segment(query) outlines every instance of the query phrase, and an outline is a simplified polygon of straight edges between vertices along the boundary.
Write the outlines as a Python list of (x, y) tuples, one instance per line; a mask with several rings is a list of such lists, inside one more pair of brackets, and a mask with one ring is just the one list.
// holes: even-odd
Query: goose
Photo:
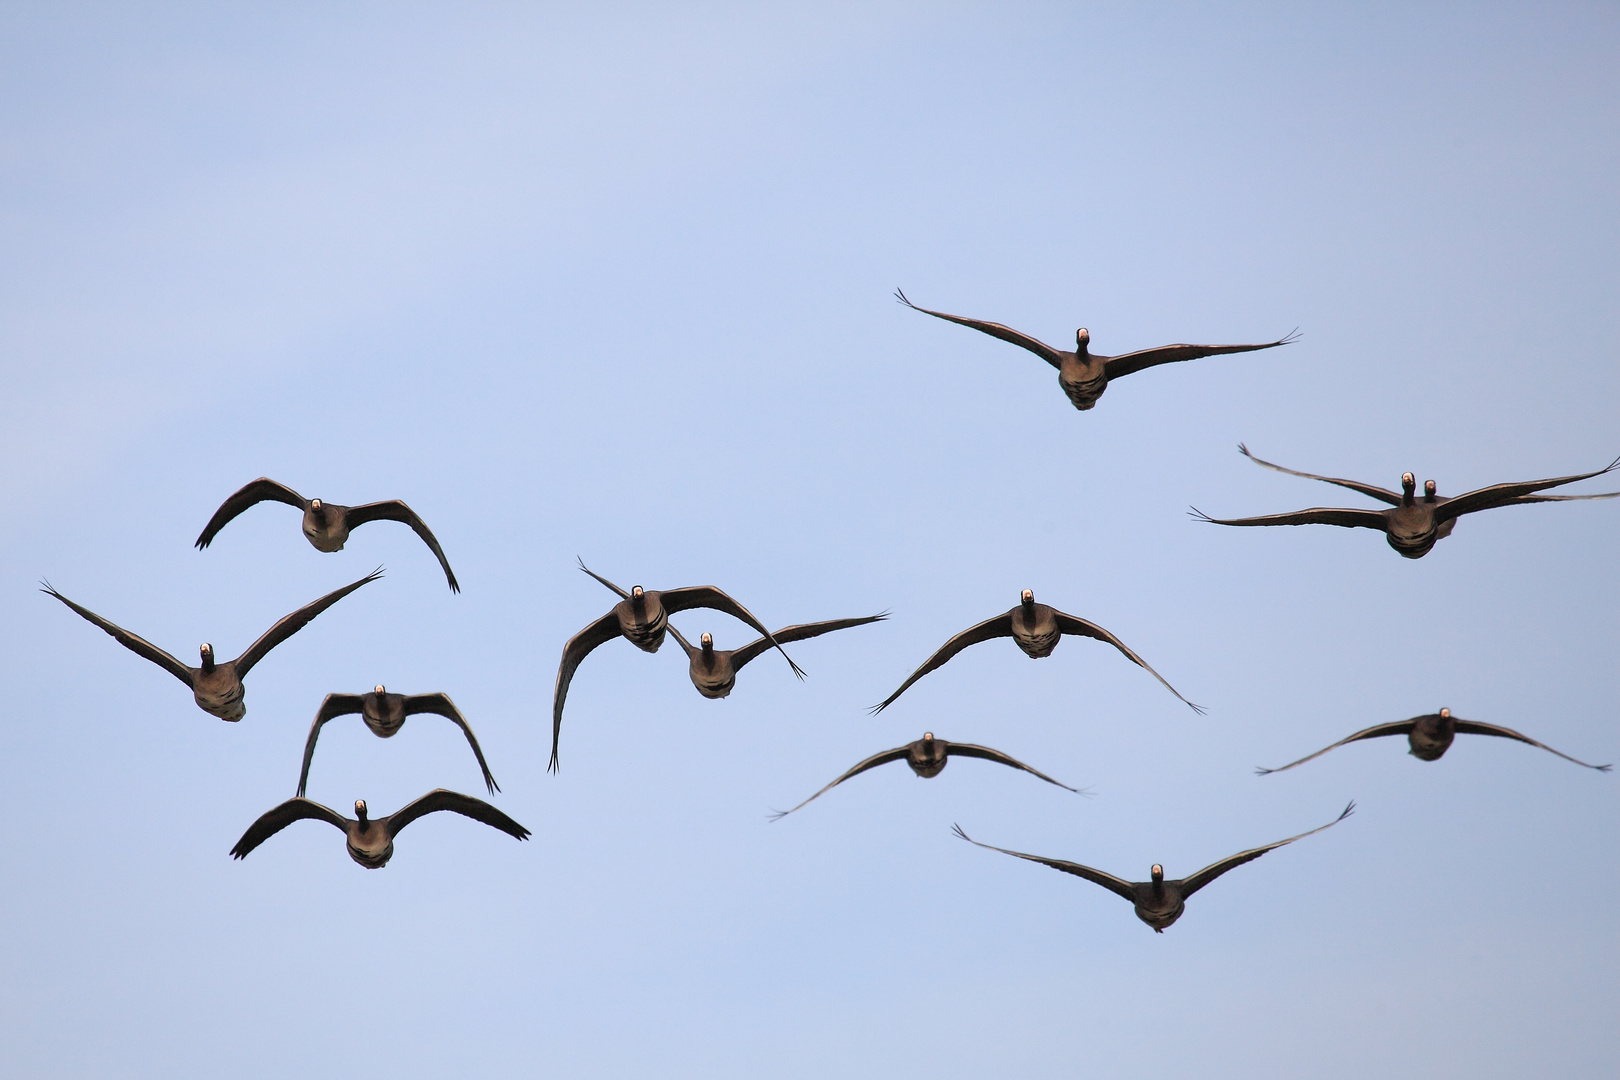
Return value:
[(1408, 737), (1410, 754), (1424, 761), (1435, 761), (1444, 755), (1457, 734), (1477, 734), (1509, 738), (1540, 748), (1576, 764), (1603, 772), (1611, 771), (1611, 764), (1593, 765), (1572, 757), (1511, 729), (1496, 725), (1464, 720), (1454, 717), (1449, 708), (1442, 708), (1438, 713), (1421, 715), (1404, 721), (1373, 726), (1353, 734), (1301, 759), (1277, 768), (1256, 767), (1257, 775), (1265, 775), (1286, 770), (1323, 755), (1340, 746), (1360, 740), (1404, 734)]
[(1021, 347), (1038, 356), (1058, 370), (1060, 386), (1077, 410), (1092, 409), (1111, 381), (1150, 367), (1215, 355), (1261, 350), (1288, 344), (1297, 339), (1297, 331), (1271, 342), (1256, 344), (1224, 345), (1173, 344), (1110, 357), (1089, 352), (1090, 333), (1085, 327), (1076, 331), (1076, 347), (1074, 351), (1057, 350), (1032, 337), (998, 323), (967, 318), (918, 307), (898, 288), (895, 294), (899, 302), (913, 310), (968, 327)]
[(412, 821), (435, 811), (452, 811), (503, 831), (519, 840), (526, 840), (532, 833), (499, 809), (477, 798), (440, 788), (431, 791), (389, 816), (371, 820), (364, 799), (355, 802), (356, 819), (350, 819), (318, 803), (302, 797), (290, 799), (260, 816), (244, 833), (229, 853), (236, 859), (241, 860), (267, 839), (298, 820), (311, 819), (325, 821), (346, 833), (348, 854), (355, 862), (368, 869), (384, 868), (394, 853), (394, 838)]
[(303, 534), (317, 550), (328, 553), (342, 550), (352, 529), (371, 521), (392, 520), (406, 524), (422, 539), (439, 561), (451, 590), (460, 593), (459, 585), (435, 536), (418, 515), (402, 500), (390, 500), (354, 506), (332, 504), (317, 498), (307, 500), (290, 488), (266, 477), (259, 477), (231, 495), (216, 511), (194, 543), (198, 551), (207, 548), (221, 529), (241, 512), (262, 501), (277, 501), (296, 507), (303, 512)]
[(647, 653), (656, 652), (663, 642), (670, 614), (693, 608), (708, 608), (724, 612), (746, 623), (765, 637), (787, 660), (796, 676), (802, 679), (805, 674), (782, 649), (773, 636), (755, 616), (726, 593), (714, 586), (698, 586), (659, 591), (634, 586), (628, 592), (589, 569), (579, 560), (580, 569), (622, 598), (608, 613), (579, 631), (565, 644), (554, 688), (553, 745), (548, 770), (555, 772), (559, 768), (558, 743), (565, 700), (573, 675), (584, 658), (598, 646), (621, 636)]
[(882, 712), (919, 679), (943, 665), (968, 646), (1000, 637), (1011, 637), (1028, 656), (1037, 659), (1050, 655), (1064, 634), (1089, 637), (1111, 645), (1133, 662), (1151, 674), (1173, 694), (1196, 712), (1203, 713), (1204, 709), (1186, 699), (1148, 664), (1113, 634), (1094, 623), (1036, 602), (1032, 590), (1024, 588), (1020, 595), (1020, 604), (1006, 613), (972, 626), (951, 638), (904, 682), (894, 693), (870, 710), (874, 714)]
[[(689, 643), (674, 625), (670, 624), (668, 628), (687, 655), (691, 680), (701, 695), (713, 699), (728, 697), (734, 687), (738, 671), (772, 645), (772, 639), (763, 637), (737, 650), (718, 650), (714, 648), (712, 633), (704, 632), (697, 647)], [(835, 631), (884, 620), (888, 617), (887, 612), (875, 616), (834, 620), (790, 626), (776, 631), (772, 636), (776, 642), (783, 643), (804, 640)]]
[(478, 762), (488, 791), (492, 794), (500, 790), (493, 778), (472, 729), (448, 695), (443, 693), (408, 695), (389, 693), (383, 684), (377, 684), (372, 692), (363, 695), (336, 693), (328, 694), (322, 703), (309, 731), (297, 791), (299, 797), (305, 794), (308, 774), (322, 725), (340, 716), (356, 713), (361, 715), (367, 727), (380, 738), (390, 738), (399, 731), (408, 716), (424, 713), (432, 713), (448, 718), (462, 730)]
[(1439, 497), (1435, 480), (1425, 481), (1423, 499), (1417, 499), (1415, 474), (1407, 472), (1401, 476), (1402, 494), (1355, 481), (1299, 472), (1257, 459), (1241, 443), (1239, 450), (1256, 463), (1273, 470), (1346, 487), (1388, 504), (1390, 509), (1315, 508), (1289, 513), (1233, 519), (1216, 519), (1193, 507), (1190, 515), (1204, 522), (1232, 526), (1260, 526), (1326, 524), (1349, 528), (1369, 528), (1385, 532), (1388, 545), (1404, 557), (1415, 560), (1427, 554), (1438, 540), (1450, 534), (1457, 518), (1470, 513), (1506, 506), (1534, 502), (1613, 498), (1620, 492), (1575, 496), (1542, 496), (1536, 492), (1606, 474), (1620, 465), (1620, 457), (1597, 471), (1557, 478), (1492, 485), (1452, 497)]
[(43, 581), (41, 591), (51, 595), (135, 653), (165, 669), (191, 688), (197, 705), (205, 711), (223, 720), (237, 722), (246, 714), (243, 680), (251, 669), (269, 652), (343, 597), (383, 575), (380, 567), (367, 576), (316, 600), (279, 620), (234, 661), (216, 662), (214, 647), (208, 643), (200, 645), (201, 667), (190, 667), (170, 654), (70, 600)]
[(1260, 847), (1243, 851), (1205, 867), (1188, 878), (1167, 880), (1161, 863), (1150, 867), (1150, 880), (1146, 882), (1130, 882), (1105, 872), (1070, 861), (1017, 852), (972, 840), (958, 824), (953, 826), (955, 835), (978, 846), (1030, 861), (1037, 862), (1095, 883), (1133, 903), (1137, 917), (1160, 934), (1178, 920), (1184, 911), (1185, 901), (1199, 890), (1230, 870), (1260, 857), (1270, 851), (1327, 829), (1352, 814), (1356, 805), (1353, 800), (1335, 820), (1315, 829)]
[(835, 786), (856, 775), (889, 762), (904, 760), (918, 777), (926, 779), (936, 776), (944, 770), (950, 755), (981, 758), (1025, 771), (1047, 782), (1074, 792), (1078, 791), (999, 751), (979, 745), (956, 743), (936, 738), (932, 732), (925, 732), (922, 738), (909, 744), (875, 754), (854, 766), (789, 811), (775, 811), (770, 820), (778, 820), (801, 808)]

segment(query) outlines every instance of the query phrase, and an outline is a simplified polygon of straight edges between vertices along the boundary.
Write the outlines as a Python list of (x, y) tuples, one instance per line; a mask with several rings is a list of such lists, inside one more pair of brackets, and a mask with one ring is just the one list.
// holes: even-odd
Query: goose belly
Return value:
[(1060, 386), (1075, 408), (1082, 411), (1092, 409), (1106, 388), (1107, 380), (1106, 375), (1100, 375), (1093, 378), (1072, 381), (1060, 375)]
[(667, 616), (661, 608), (652, 620), (639, 620), (627, 621), (621, 618), (621, 631), (630, 642), (647, 652), (656, 652), (664, 641), (668, 623)]
[(1454, 738), (1453, 733), (1437, 734), (1427, 734), (1415, 729), (1409, 735), (1409, 752), (1420, 760), (1429, 761), (1438, 760), (1449, 748)]
[(389, 841), (381, 850), (368, 847), (357, 847), (351, 838), (346, 845), (348, 853), (355, 862), (368, 869), (374, 869), (383, 868), (391, 858), (394, 851), (393, 841)]
[(1440, 533), (1427, 506), (1420, 505), (1412, 507), (1401, 507), (1391, 517), (1386, 537), (1389, 545), (1404, 557), (1415, 559), (1426, 555), (1438, 540)]
[(233, 678), (212, 683), (201, 679), (193, 692), (196, 704), (205, 711), (225, 721), (236, 722), (245, 717), (245, 689), (240, 681)]
[(1051, 654), (1061, 638), (1061, 632), (1054, 623), (1049, 626), (1038, 626), (1032, 630), (1015, 626), (1014, 640), (1025, 653), (1032, 658), (1044, 658)]
[(390, 738), (399, 732), (405, 721), (405, 716), (379, 718), (368, 715), (362, 714), (364, 720), (369, 729), (377, 736), (383, 738)]
[(1185, 901), (1178, 896), (1173, 904), (1145, 906), (1139, 901), (1135, 907), (1135, 913), (1140, 920), (1160, 932), (1177, 921), (1184, 911)]
[(312, 528), (306, 525), (304, 533), (311, 544), (319, 551), (329, 553), (343, 550), (350, 531), (346, 527), (325, 529), (321, 528)]
[(735, 672), (729, 672), (723, 675), (694, 670), (691, 674), (692, 680), (698, 691), (707, 698), (718, 699), (728, 696), (734, 687), (736, 679)]

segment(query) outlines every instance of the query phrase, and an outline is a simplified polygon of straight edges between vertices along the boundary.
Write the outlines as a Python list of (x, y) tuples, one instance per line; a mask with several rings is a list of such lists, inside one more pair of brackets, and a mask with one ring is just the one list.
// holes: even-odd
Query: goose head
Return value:
[(379, 696), (386, 694), (386, 687), (382, 684), (376, 684), (374, 687), (374, 693)]
[(362, 799), (355, 801), (354, 807), (358, 822), (363, 829), (367, 826), (368, 818), (367, 803)]
[(714, 650), (712, 633), (704, 632), (700, 638), (701, 649), (706, 654), (712, 654)]
[(1083, 328), (1079, 328), (1076, 332), (1076, 353), (1082, 356), (1087, 355), (1090, 339), (1089, 329)]
[(1435, 502), (1437, 495), (1437, 485), (1435, 480), (1431, 479), (1425, 481), (1424, 485), (1425, 497), (1425, 502)]
[(641, 585), (635, 585), (631, 587), (629, 599), (631, 603), (639, 607), (645, 602), (645, 591)]
[(1414, 497), (1416, 484), (1414, 473), (1406, 472), (1402, 474), (1401, 481), (1403, 493), (1403, 505), (1411, 505)]
[(1151, 880), (1154, 885), (1162, 885), (1164, 878), (1164, 872), (1161, 864), (1153, 864), (1150, 869)]
[(931, 743), (935, 737), (932, 732), (924, 732), (923, 739), (924, 743)]
[(1032, 590), (1028, 589), (1023, 589), (1020, 595), (1020, 603), (1026, 610), (1033, 607), (1034, 599)]
[(1439, 717), (1444, 720), (1449, 720), (1451, 717), (1451, 710), (1448, 708), (1443, 708), (1439, 710)]
[(204, 642), (200, 647), (201, 667), (204, 672), (212, 671), (215, 666), (214, 650), (212, 644)]
[(326, 516), (325, 509), (325, 505), (321, 499), (317, 498), (310, 501), (310, 512), (316, 519), (324, 522)]

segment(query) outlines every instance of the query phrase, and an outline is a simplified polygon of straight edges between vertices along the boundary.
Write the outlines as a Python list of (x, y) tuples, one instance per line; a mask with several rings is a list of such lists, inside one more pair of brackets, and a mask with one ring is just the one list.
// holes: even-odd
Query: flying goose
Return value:
[(1011, 637), (1028, 656), (1038, 659), (1050, 655), (1063, 634), (1089, 637), (1109, 644), (1160, 681), (1173, 694), (1200, 714), (1204, 709), (1186, 699), (1148, 664), (1113, 634), (1092, 622), (1035, 602), (1032, 590), (1024, 589), (1018, 606), (1003, 614), (970, 627), (949, 640), (885, 700), (871, 709), (874, 714), (883, 711), (920, 678), (943, 665), (968, 646), (1000, 637)]
[(713, 586), (696, 586), (661, 591), (644, 589), (638, 584), (628, 592), (588, 569), (581, 560), (579, 568), (622, 598), (608, 613), (576, 633), (565, 645), (554, 688), (553, 745), (547, 771), (555, 771), (559, 768), (558, 741), (565, 700), (573, 675), (584, 658), (599, 646), (621, 635), (646, 652), (656, 652), (663, 642), (670, 614), (693, 608), (709, 608), (729, 614), (754, 628), (786, 658), (795, 675), (802, 679), (805, 674), (781, 648), (774, 637), (754, 615), (723, 591)]
[(1257, 767), (1257, 774), (1265, 775), (1286, 770), (1318, 757), (1344, 744), (1366, 739), (1403, 734), (1408, 737), (1410, 754), (1424, 761), (1435, 761), (1444, 755), (1458, 733), (1488, 735), (1514, 739), (1545, 750), (1574, 763), (1603, 772), (1611, 771), (1611, 765), (1592, 765), (1563, 753), (1509, 728), (1454, 718), (1449, 708), (1442, 708), (1438, 713), (1419, 716), (1403, 721), (1374, 726), (1360, 731), (1306, 757), (1274, 769)]
[(1212, 864), (1185, 879), (1165, 880), (1162, 864), (1151, 865), (1149, 882), (1129, 882), (1102, 871), (1069, 861), (1016, 852), (972, 840), (959, 825), (952, 826), (956, 835), (978, 846), (1042, 864), (1085, 879), (1112, 891), (1133, 903), (1137, 917), (1160, 934), (1183, 914), (1186, 899), (1229, 870), (1258, 858), (1272, 850), (1329, 828), (1351, 814), (1356, 806), (1353, 800), (1335, 820), (1310, 831), (1257, 848), (1241, 852)]
[(261, 477), (249, 483), (229, 497), (213, 515), (195, 542), (196, 549), (207, 548), (218, 532), (232, 519), (250, 507), (262, 501), (277, 501), (299, 508), (303, 513), (303, 533), (311, 544), (321, 552), (335, 552), (343, 549), (352, 529), (371, 521), (392, 520), (407, 524), (427, 545), (439, 561), (453, 592), (459, 592), (459, 585), (438, 542), (429, 528), (407, 504), (399, 500), (390, 500), (350, 507), (324, 502), (320, 499), (307, 500), (288, 487), (266, 477)]
[(163, 668), (193, 689), (196, 704), (205, 711), (225, 721), (239, 721), (245, 714), (243, 678), (265, 655), (339, 600), (360, 587), (382, 576), (380, 568), (365, 577), (328, 594), (282, 618), (235, 660), (217, 664), (212, 644), (205, 643), (200, 646), (201, 667), (190, 667), (170, 654), (68, 599), (45, 582), (42, 591), (56, 598), (130, 650)]
[(927, 779), (936, 776), (945, 768), (950, 755), (982, 758), (1025, 771), (1045, 781), (1073, 792), (1078, 791), (999, 751), (979, 745), (955, 743), (936, 738), (932, 732), (925, 732), (922, 738), (909, 744), (876, 754), (862, 761), (788, 811), (777, 811), (772, 814), (771, 821), (780, 820), (849, 778), (876, 767), (894, 761), (905, 760), (916, 776)]
[(324, 699), (313, 722), (307, 739), (297, 793), (300, 797), (305, 794), (307, 779), (316, 745), (322, 726), (334, 718), (353, 713), (360, 714), (368, 728), (378, 737), (389, 738), (396, 734), (410, 715), (432, 713), (448, 718), (462, 730), (479, 764), (488, 791), (492, 794), (500, 790), (486, 763), (477, 739), (470, 726), (446, 693), (407, 695), (388, 692), (383, 684), (377, 684), (372, 692), (363, 695), (331, 693)]
[(957, 316), (916, 306), (897, 288), (896, 295), (899, 302), (917, 311), (975, 329), (1028, 350), (1058, 369), (1060, 385), (1077, 410), (1090, 410), (1111, 381), (1150, 367), (1215, 355), (1261, 350), (1291, 343), (1297, 336), (1292, 334), (1268, 343), (1232, 345), (1203, 345), (1173, 344), (1110, 357), (1089, 352), (1090, 333), (1085, 327), (1076, 331), (1076, 347), (1074, 351), (1057, 350), (1034, 338), (1001, 324)]
[(438, 811), (452, 811), (503, 831), (519, 840), (528, 839), (530, 832), (499, 809), (477, 798), (440, 788), (429, 792), (390, 816), (370, 820), (365, 802), (357, 799), (355, 806), (357, 820), (348, 818), (320, 804), (301, 797), (291, 799), (266, 812), (248, 828), (229, 853), (236, 859), (242, 859), (271, 836), (298, 820), (313, 819), (324, 821), (346, 832), (348, 853), (355, 862), (368, 869), (383, 868), (394, 854), (394, 837), (416, 818)]
[[(671, 623), (668, 628), (688, 656), (690, 678), (701, 695), (713, 699), (725, 698), (732, 691), (739, 670), (771, 646), (771, 639), (762, 637), (737, 650), (718, 650), (714, 649), (712, 633), (701, 634), (699, 646), (693, 647)], [(791, 626), (777, 631), (772, 636), (777, 643), (800, 641), (836, 631), (887, 619), (887, 612), (876, 616), (825, 621)]]
[(1215, 519), (1194, 507), (1190, 514), (1199, 520), (1220, 525), (1255, 526), (1326, 524), (1349, 528), (1369, 528), (1385, 532), (1388, 544), (1405, 558), (1418, 559), (1428, 553), (1438, 540), (1451, 533), (1457, 518), (1472, 513), (1504, 506), (1535, 502), (1612, 498), (1620, 492), (1573, 496), (1543, 496), (1535, 492), (1603, 475), (1620, 466), (1620, 458), (1594, 472), (1542, 480), (1499, 484), (1470, 491), (1456, 497), (1439, 497), (1435, 480), (1425, 481), (1423, 499), (1417, 499), (1415, 474), (1408, 472), (1401, 475), (1402, 494), (1355, 481), (1299, 472), (1257, 459), (1241, 443), (1239, 450), (1256, 463), (1275, 470), (1348, 488), (1390, 505), (1386, 510), (1330, 508), (1315, 508), (1289, 513), (1233, 519)]

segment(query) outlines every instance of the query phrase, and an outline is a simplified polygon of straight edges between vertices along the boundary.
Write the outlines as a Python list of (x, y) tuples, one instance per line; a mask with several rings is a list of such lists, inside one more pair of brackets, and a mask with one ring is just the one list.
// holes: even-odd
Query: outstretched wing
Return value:
[(981, 745), (944, 742), (947, 755), (975, 757), (996, 762), (1025, 771), (1041, 779), (1075, 793), (1079, 790), (1062, 783), (1002, 752)]
[(1455, 724), (1455, 732), (1460, 733), (1488, 735), (1514, 739), (1540, 748), (1579, 765), (1608, 773), (1613, 767), (1609, 764), (1593, 765), (1572, 757), (1511, 729), (1501, 726), (1471, 721), (1457, 720)]
[(396, 836), (411, 822), (424, 815), (439, 811), (452, 811), (500, 830), (520, 840), (527, 839), (531, 835), (529, 830), (492, 805), (474, 797), (440, 788), (432, 791), (414, 801), (386, 819), (384, 826), (390, 837)]
[[(885, 612), (874, 616), (825, 621), (791, 626), (776, 631), (773, 636), (778, 643), (798, 641), (815, 637), (831, 632), (887, 619), (889, 613)], [(732, 653), (733, 670), (739, 670), (772, 645), (768, 638), (760, 638)]]
[(580, 569), (612, 591), (622, 599), (630, 599), (629, 593), (610, 581), (588, 569), (580, 558), (576, 557)]
[(1346, 488), (1393, 506), (1400, 505), (1402, 498), (1401, 494), (1373, 485), (1351, 480), (1312, 474), (1291, 469), (1260, 459), (1249, 451), (1245, 444), (1241, 443), (1237, 447), (1243, 455), (1256, 464), (1269, 469), (1294, 476), (1321, 481)]
[(1260, 857), (1270, 851), (1331, 827), (1353, 813), (1355, 805), (1353, 799), (1338, 817), (1327, 824), (1300, 834), (1260, 847), (1241, 852), (1206, 867), (1182, 881), (1182, 895), (1184, 899), (1191, 896), (1200, 889), (1231, 869)]
[(1545, 489), (1560, 486), (1601, 475), (1620, 467), (1620, 458), (1617, 458), (1604, 468), (1583, 474), (1534, 481), (1500, 484), (1474, 490), (1455, 497), (1440, 505), (1434, 512), (1434, 520), (1438, 523), (1469, 513), (1501, 506)]
[(189, 687), (193, 685), (193, 673), (192, 669), (167, 652), (66, 598), (46, 582), (42, 582), (42, 591), (58, 599), (82, 617), (115, 638), (118, 642), (137, 654), (167, 670)]
[(1173, 694), (1200, 715), (1206, 711), (1200, 706), (1187, 700), (1146, 662), (1109, 631), (1087, 620), (1053, 609), (1054, 616), (1062, 633), (1072, 635), (1089, 637), (1112, 645), (1126, 657), (1151, 674)]
[(722, 611), (746, 623), (765, 636), (769, 644), (780, 652), (798, 678), (804, 678), (804, 673), (798, 666), (781, 648), (778, 639), (749, 611), (723, 591), (713, 586), (697, 586), (660, 591), (659, 599), (667, 615), (699, 607)]
[(1105, 366), (1106, 378), (1111, 381), (1153, 366), (1211, 356), (1267, 349), (1287, 344), (1297, 339), (1297, 330), (1272, 342), (1256, 344), (1228, 345), (1202, 345), (1174, 344), (1110, 357)]
[(1069, 861), (1038, 856), (1004, 849), (972, 840), (959, 825), (953, 825), (954, 834), (978, 846), (1044, 865), (1077, 876), (1106, 888), (1135, 904), (1136, 894), (1133, 884), (1105, 872)]
[(1266, 526), (1324, 524), (1348, 528), (1361, 527), (1388, 532), (1388, 522), (1383, 511), (1341, 508), (1313, 508), (1289, 513), (1232, 519), (1214, 519), (1193, 506), (1189, 515), (1203, 522), (1232, 526)]
[(1520, 504), (1563, 501), (1581, 501), (1607, 499), (1620, 497), (1620, 492), (1611, 492), (1577, 495), (1531, 495), (1521, 496), (1512, 501), (1514, 505)]
[(1039, 356), (1055, 368), (1060, 368), (1064, 354), (1036, 339), (999, 323), (966, 318), (919, 307), (910, 302), (903, 292), (897, 288), (895, 295), (902, 304), (920, 312), (974, 329), (1023, 348)]
[(489, 792), (494, 793), (500, 790), (490, 771), (475, 735), (470, 726), (448, 695), (441, 692), (408, 696), (404, 703), (404, 712), (406, 716), (424, 713), (440, 715), (449, 719), (461, 728), (478, 762)]
[(306, 509), (307, 503), (297, 492), (264, 476), (249, 483), (230, 496), (215, 512), (195, 542), (195, 547), (199, 549), (207, 548), (221, 528), (246, 509), (262, 501), (278, 501), (302, 510)]
[(1413, 718), (1408, 720), (1374, 726), (1355, 733), (1303, 758), (1277, 768), (1256, 767), (1256, 775), (1264, 775), (1289, 769), (1321, 756), (1334, 749), (1352, 742), (1379, 737), (1410, 734), (1421, 718)]
[(951, 638), (913, 673), (894, 693), (870, 710), (874, 714), (880, 713), (897, 699), (911, 685), (922, 677), (943, 665), (965, 648), (994, 638), (1012, 636), (1011, 612), (1007, 612), (969, 628)]
[(229, 853), (236, 859), (241, 859), (270, 837), (296, 821), (304, 819), (316, 819), (326, 822), (347, 833), (348, 820), (331, 809), (307, 799), (299, 797), (287, 801), (260, 816), (244, 833)]
[(556, 772), (559, 766), (558, 747), (561, 719), (568, 689), (576, 669), (586, 656), (598, 646), (619, 636), (621, 631), (617, 615), (611, 611), (572, 637), (565, 645), (555, 683), (553, 717), (553, 745), (547, 771)]
[(801, 803), (787, 811), (776, 811), (771, 816), (772, 821), (778, 820), (797, 810), (827, 791), (848, 779), (865, 771), (890, 762), (905, 759), (909, 752), (909, 744), (882, 752), (865, 759), (826, 785)]
[(398, 500), (388, 500), (348, 508), (347, 520), (351, 528), (375, 520), (391, 520), (407, 524), (427, 545), (439, 561), (452, 591), (460, 593), (459, 585), (435, 536), (418, 515), (405, 502)]
[(361, 579), (328, 594), (283, 617), (258, 639), (234, 662), (237, 678), (242, 679), (272, 649), (297, 632), (329, 607), (360, 587), (383, 576), (383, 568), (379, 567), (374, 571)]
[(326, 722), (339, 716), (362, 712), (362, 699), (361, 695), (332, 693), (324, 699), (313, 722), (307, 738), (301, 771), (296, 794), (301, 798), (305, 794), (308, 774), (321, 728)]

